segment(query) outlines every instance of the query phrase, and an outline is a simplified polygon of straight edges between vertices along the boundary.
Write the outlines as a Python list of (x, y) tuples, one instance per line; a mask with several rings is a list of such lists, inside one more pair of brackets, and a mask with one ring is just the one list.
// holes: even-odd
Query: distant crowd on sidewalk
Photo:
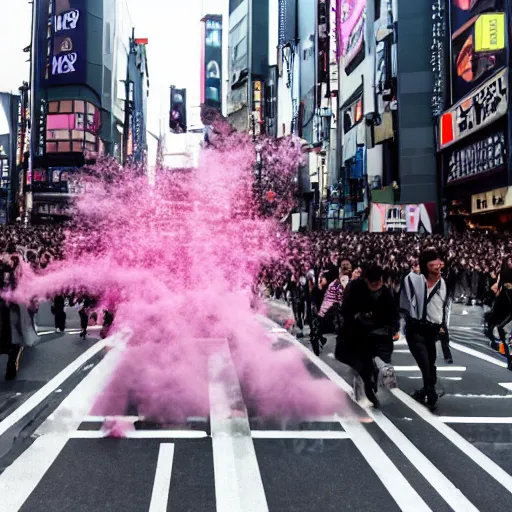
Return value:
[(490, 292), (491, 287), (497, 280), (504, 258), (512, 252), (512, 238), (507, 235), (481, 231), (473, 231), (460, 235), (439, 236), (402, 233), (383, 233), (317, 232), (302, 234), (293, 234), (289, 237), (284, 259), (267, 266), (261, 273), (260, 285), (266, 288), (268, 295), (281, 296), (291, 273), (296, 281), (313, 274), (318, 278), (322, 270), (338, 265), (340, 261), (347, 260), (362, 268), (370, 264), (382, 266), (384, 273), (384, 281), (392, 288), (398, 291), (405, 276), (413, 269), (418, 267), (421, 251), (426, 247), (433, 247), (438, 251), (444, 262), (444, 275), (451, 293), (455, 300), (481, 304), (492, 302), (493, 296)]

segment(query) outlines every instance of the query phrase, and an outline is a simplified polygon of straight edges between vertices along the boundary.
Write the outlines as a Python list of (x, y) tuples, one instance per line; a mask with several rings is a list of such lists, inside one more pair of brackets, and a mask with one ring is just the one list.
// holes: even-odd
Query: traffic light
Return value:
[(177, 89), (171, 86), (170, 109), (170, 130), (175, 133), (187, 133), (186, 89)]

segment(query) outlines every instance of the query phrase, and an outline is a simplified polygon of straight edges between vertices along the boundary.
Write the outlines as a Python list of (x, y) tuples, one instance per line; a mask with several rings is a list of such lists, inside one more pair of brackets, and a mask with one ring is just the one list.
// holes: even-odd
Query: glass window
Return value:
[(70, 138), (70, 134), (69, 130), (55, 130), (53, 131), (54, 135), (54, 139), (59, 140), (69, 140)]
[(65, 100), (60, 102), (60, 113), (72, 113), (73, 111), (73, 101), (71, 100)]
[(75, 101), (75, 112), (78, 113), (84, 113), (85, 111), (85, 102), (83, 101)]
[(73, 152), (79, 152), (79, 153), (83, 151), (83, 146), (81, 142), (73, 142), (72, 144)]
[(49, 106), (48, 108), (49, 113), (58, 113), (59, 111), (59, 102), (55, 101), (51, 101), (53, 102), (49, 102)]
[(47, 142), (46, 145), (46, 149), (47, 153), (52, 153), (57, 152), (57, 143), (53, 142)]
[(96, 136), (94, 134), (87, 132), (85, 132), (86, 137), (86, 141), (95, 143), (96, 141)]
[(68, 140), (68, 142), (59, 142), (58, 147), (58, 152), (70, 152), (71, 150), (71, 144)]

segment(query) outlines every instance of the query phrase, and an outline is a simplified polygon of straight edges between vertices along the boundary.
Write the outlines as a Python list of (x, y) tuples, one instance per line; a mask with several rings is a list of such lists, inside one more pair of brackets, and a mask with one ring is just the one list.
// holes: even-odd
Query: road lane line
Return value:
[[(439, 367), (438, 365), (437, 370), (439, 372), (465, 372), (468, 368), (461, 366), (446, 366)], [(418, 366), (394, 366), (395, 371), (410, 372), (419, 372), (420, 370)]]
[(512, 493), (512, 475), (509, 474), (458, 433), (439, 420), (439, 417), (430, 412), (428, 409), (421, 405), (408, 395), (399, 389), (393, 389), (392, 393), (419, 416), (433, 427), (446, 438), (450, 441), (467, 456), (505, 488), (508, 492)]
[[(372, 409), (364, 408), (365, 411), (429, 483), (432, 487), (449, 505), (456, 512), (478, 512), (478, 510), (462, 493), (385, 415), (378, 411)], [(367, 460), (402, 510), (414, 512), (421, 510), (430, 510), (426, 504), (383, 451), (366, 429), (360, 425), (359, 426), (366, 435), (362, 440), (361, 448), (356, 442), (356, 446), (361, 450), (365, 449)], [(331, 380), (354, 400), (352, 387), (333, 369), (323, 361), (315, 356), (312, 352), (291, 335), (286, 338), (294, 345)], [(382, 467), (378, 468), (373, 460), (377, 453), (382, 453), (381, 457), (387, 459), (387, 464), (390, 468)], [(354, 441), (354, 429), (347, 428), (349, 423), (340, 419), (341, 424)], [(369, 441), (366, 450), (364, 444), (369, 437)]]
[(55, 391), (69, 378), (92, 358), (104, 349), (108, 345), (108, 340), (101, 340), (91, 347), (58, 374), (8, 416), (0, 422), (0, 436), (38, 406)]
[(250, 429), (247, 410), (244, 404), (241, 389), (227, 341), (225, 340), (224, 345), (219, 347), (218, 351), (209, 357), (209, 388), (211, 427), (217, 512), (249, 511), (254, 512), (268, 512), (269, 510)]
[(481, 352), (477, 350), (467, 347), (458, 343), (451, 342), (449, 346), (459, 351), (483, 360), (495, 365), (503, 368), (507, 368), (507, 363), (492, 356)]
[(512, 424), (512, 417), (456, 417), (442, 416), (438, 419), (443, 423), (471, 424)]
[(165, 443), (160, 445), (154, 483), (149, 511), (150, 512), (166, 512), (168, 508), (170, 487), (174, 455), (174, 444), (170, 443)]
[(500, 383), (498, 384), (508, 390), (512, 391), (512, 383)]
[(76, 387), (59, 406), (34, 433), (35, 437), (39, 436), (30, 447), (21, 454), (0, 476), (1, 512), (18, 512), (55, 461), (66, 444), (71, 435), (80, 425), (85, 417), (91, 409), (99, 393), (103, 390), (123, 354), (123, 345), (118, 335), (119, 342), (105, 357)]
[(324, 440), (337, 439), (350, 439), (350, 436), (346, 432), (336, 431), (260, 431), (256, 431), (251, 431), (252, 438), (257, 439), (320, 439)]
[[(208, 437), (208, 434), (204, 431), (174, 430), (133, 430), (124, 432), (120, 438), (123, 439), (185, 439), (199, 439)], [(88, 431), (78, 430), (71, 433), (69, 437), (75, 439), (96, 439), (109, 438), (108, 432), (101, 430)]]

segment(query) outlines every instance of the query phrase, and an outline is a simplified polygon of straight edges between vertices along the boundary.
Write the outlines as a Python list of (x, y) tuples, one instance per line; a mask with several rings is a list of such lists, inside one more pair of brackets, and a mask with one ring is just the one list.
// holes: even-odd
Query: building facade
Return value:
[(105, 155), (110, 155), (121, 161), (134, 158), (143, 159), (145, 138), (144, 120), (148, 87), (145, 46), (135, 43), (132, 26), (125, 0), (38, 0), (36, 4), (35, 29), (36, 37), (32, 45), (33, 67), (33, 82), (31, 146), (32, 162), (25, 180), (26, 203), (33, 222), (66, 219), (69, 198), (82, 192), (72, 178), (76, 169)]
[(510, 144), (509, 72), (510, 50), (507, 27), (509, 23), (510, 3), (505, 0), (463, 2), (455, 0), (435, 1), (439, 23), (448, 28), (439, 42), (439, 50), (435, 55), (440, 89), (434, 100), (437, 107), (437, 138), (444, 204), (444, 218), (447, 228), (460, 230), (476, 227), (508, 229), (512, 226), (512, 208)]

